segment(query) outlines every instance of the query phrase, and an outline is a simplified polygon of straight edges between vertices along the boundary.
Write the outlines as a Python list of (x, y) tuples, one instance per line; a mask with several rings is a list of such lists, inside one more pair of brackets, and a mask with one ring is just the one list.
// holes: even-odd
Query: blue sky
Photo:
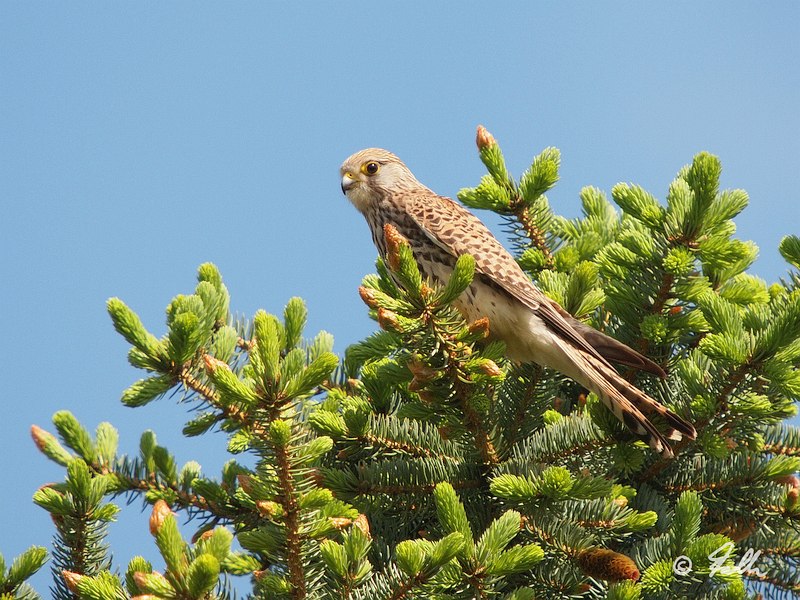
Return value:
[[(355, 290), (364, 274), (372, 272), (375, 254), (364, 222), (339, 191), (338, 164), (364, 146), (384, 146), (401, 156), (422, 182), (445, 196), (476, 184), (483, 172), (474, 145), (474, 127), (481, 122), (499, 139), (511, 167), (518, 175), (544, 146), (558, 146), (562, 153), (561, 181), (549, 197), (558, 213), (578, 215), (578, 191), (586, 184), (608, 190), (619, 181), (637, 182), (662, 199), (676, 171), (702, 149), (719, 155), (723, 164), (723, 186), (747, 189), (752, 204), (738, 220), (740, 238), (755, 240), (762, 252), (752, 272), (772, 282), (787, 271), (775, 248), (783, 235), (800, 232), (797, 191), (800, 187), (800, 76), (797, 41), (800, 4), (792, 2), (548, 3), (450, 3), (284, 2), (58, 3), (0, 2), (0, 266), (4, 331), (0, 354), (4, 416), (0, 429), (0, 459), (6, 480), (0, 513), (0, 549), (8, 559), (32, 544), (49, 545), (53, 529), (46, 514), (29, 500), (38, 485), (64, 477), (33, 448), (28, 431), (33, 422), (47, 428), (54, 411), (67, 408), (90, 428), (108, 420), (120, 430), (122, 452), (136, 453), (140, 431), (152, 427), (181, 463), (196, 458), (213, 475), (225, 459), (223, 435), (185, 441), (179, 436), (184, 410), (167, 399), (136, 411), (120, 406), (119, 394), (140, 375), (126, 364), (126, 345), (113, 331), (103, 305), (109, 296), (121, 296), (157, 335), (163, 334), (164, 308), (173, 295), (192, 291), (196, 266), (208, 260), (220, 266), (238, 313), (249, 315), (259, 308), (278, 313), (292, 295), (305, 297), (310, 310), (309, 335), (322, 328), (334, 333), (338, 353), (374, 329)], [(130, 506), (111, 530), (117, 565), (123, 568), (133, 554), (155, 555), (143, 515)], [(47, 594), (48, 575), (35, 579), (40, 592)]]

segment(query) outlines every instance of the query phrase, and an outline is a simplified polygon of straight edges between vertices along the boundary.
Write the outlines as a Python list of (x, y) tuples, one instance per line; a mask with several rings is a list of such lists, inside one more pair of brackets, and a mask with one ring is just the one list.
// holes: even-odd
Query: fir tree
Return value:
[[(358, 291), (381, 329), (337, 358), (329, 333), (305, 338), (306, 309), (301, 299), (291, 298), (280, 317), (260, 311), (248, 323), (231, 318), (228, 292), (213, 264), (201, 265), (195, 292), (175, 297), (167, 308), (166, 334), (159, 337), (147, 331), (135, 313), (118, 298), (107, 302), (114, 328), (131, 344), (128, 361), (148, 374), (123, 392), (122, 403), (135, 408), (179, 390), (196, 410), (182, 433), (197, 437), (217, 428), (227, 433), (229, 453), (255, 456), (254, 468), (230, 460), (216, 479), (192, 462), (180, 467), (150, 431), (143, 433), (136, 456), (119, 455), (117, 431), (105, 422), (92, 435), (66, 410), (53, 416), (57, 437), (35, 426), (32, 437), (43, 454), (66, 468), (65, 482), (42, 487), (33, 498), (55, 521), (52, 595), (60, 600), (231, 598), (230, 577), (250, 577), (253, 598), (330, 599), (495, 598), (509, 600), (576, 598), (798, 598), (800, 429), (787, 423), (800, 392), (800, 237), (786, 237), (779, 248), (793, 269), (785, 280), (771, 285), (746, 272), (756, 256), (756, 245), (735, 239), (733, 218), (748, 205), (745, 191), (719, 190), (720, 162), (702, 152), (671, 182), (664, 205), (638, 185), (618, 184), (610, 193), (619, 210), (597, 188), (582, 189), (583, 217), (568, 220), (553, 213), (544, 194), (557, 182), (560, 156), (554, 148), (543, 150), (517, 182), (509, 173), (497, 142), (480, 127), (477, 147), (489, 174), (458, 196), (469, 207), (494, 211), (504, 216), (520, 263), (543, 291), (577, 317), (627, 343), (660, 364), (670, 376), (663, 381), (626, 372), (639, 387), (698, 426), (698, 440), (678, 443), (674, 460), (662, 459), (624, 430), (600, 402), (557, 373), (531, 365), (509, 364), (501, 344), (488, 341), (490, 321), (465, 322), (450, 305), (472, 281), (475, 261), (464, 255), (443, 287), (422, 279), (405, 239), (388, 230), (389, 257)], [(109, 501), (124, 495), (152, 505), (150, 528), (163, 565), (136, 558), (118, 576), (104, 538), (118, 508)], [(34, 546), (6, 569), (0, 560), (0, 597), (33, 600), (39, 596), (24, 583), (46, 560), (45, 550)], [(193, 518), (198, 530), (191, 540), (182, 539), (173, 510)]]

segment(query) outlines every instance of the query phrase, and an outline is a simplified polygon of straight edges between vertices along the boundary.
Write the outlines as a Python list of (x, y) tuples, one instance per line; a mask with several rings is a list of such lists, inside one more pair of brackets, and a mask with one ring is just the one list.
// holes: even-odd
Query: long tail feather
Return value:
[[(692, 439), (696, 439), (696, 430), (690, 423), (665, 407), (623, 378), (613, 369), (591, 356), (583, 354), (585, 368), (581, 383), (598, 395), (603, 402), (628, 429), (648, 443), (651, 448), (666, 458), (672, 457), (673, 453), (667, 440), (679, 441), (685, 437)], [(649, 418), (664, 422), (667, 428), (660, 432)]]

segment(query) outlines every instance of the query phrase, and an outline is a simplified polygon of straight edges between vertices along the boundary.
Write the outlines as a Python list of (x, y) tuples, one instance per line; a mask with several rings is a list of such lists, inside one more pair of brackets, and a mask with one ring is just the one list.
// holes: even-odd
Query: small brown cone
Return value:
[(580, 552), (576, 558), (577, 562), (583, 573), (587, 576), (612, 582), (627, 580), (637, 581), (640, 577), (640, 573), (634, 561), (628, 556), (607, 549), (594, 547)]

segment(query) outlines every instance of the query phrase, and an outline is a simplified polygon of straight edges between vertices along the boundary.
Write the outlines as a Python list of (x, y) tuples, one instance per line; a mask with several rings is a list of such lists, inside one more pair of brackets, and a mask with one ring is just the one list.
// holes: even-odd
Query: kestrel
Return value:
[[(611, 363), (616, 363), (666, 377), (661, 367), (624, 344), (577, 320), (537, 288), (511, 255), (478, 218), (450, 198), (439, 196), (418, 181), (409, 169), (397, 156), (383, 149), (369, 148), (358, 152), (346, 159), (340, 169), (342, 190), (355, 207), (364, 215), (380, 254), (385, 257), (387, 252), (383, 226), (390, 223), (406, 238), (423, 275), (435, 281), (446, 282), (459, 255), (470, 254), (475, 258), (476, 272), (472, 284), (455, 302), (456, 307), (469, 322), (488, 316), (491, 335), (504, 341), (509, 359), (520, 362), (532, 362), (561, 372), (596, 394), (622, 423), (664, 457), (674, 456), (667, 440), (697, 437), (695, 428), (619, 375)], [(657, 414), (667, 427), (662, 434), (649, 419)]]

